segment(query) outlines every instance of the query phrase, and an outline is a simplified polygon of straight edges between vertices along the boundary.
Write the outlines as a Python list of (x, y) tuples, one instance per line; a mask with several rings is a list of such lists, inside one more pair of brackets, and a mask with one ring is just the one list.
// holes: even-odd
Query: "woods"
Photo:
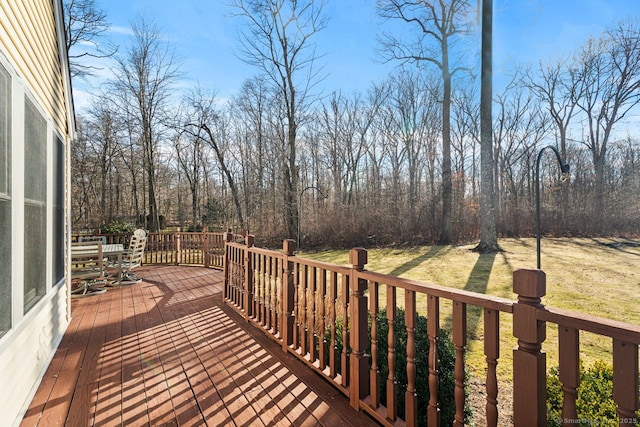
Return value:
[[(134, 22), (132, 45), (118, 49), (113, 80), (95, 97), (94, 106), (78, 116), (79, 136), (73, 147), (73, 223), (75, 229), (98, 228), (114, 220), (134, 221), (151, 229), (173, 226), (196, 230), (203, 227), (245, 229), (259, 236), (263, 245), (277, 245), (284, 238), (294, 238), (299, 218), (303, 247), (375, 245), (473, 241), (480, 237), (482, 184), (481, 167), (480, 74), (471, 71), (480, 69), (480, 32), (469, 21), (443, 24), (442, 17), (466, 16), (473, 12), (467, 1), (449, 2), (451, 10), (433, 8), (425, 1), (411, 10), (423, 18), (426, 34), (439, 42), (421, 46), (420, 59), (410, 53), (414, 47), (391, 35), (379, 45), (398, 66), (386, 79), (372, 83), (366, 92), (319, 92), (316, 84), (322, 80), (322, 53), (315, 50), (314, 37), (327, 26), (322, 2), (271, 0), (268, 13), (249, 1), (238, 1), (233, 9), (246, 24), (242, 37), (243, 57), (256, 72), (231, 99), (217, 99), (214, 89), (195, 86), (187, 91), (180, 60), (150, 21)], [(540, 173), (542, 233), (558, 235), (604, 235), (636, 233), (640, 222), (640, 147), (635, 120), (640, 93), (640, 26), (631, 18), (588, 40), (571, 57), (551, 58), (536, 64), (516, 64), (509, 80), (493, 93), (491, 176), (496, 187), (491, 196), (499, 236), (532, 236), (535, 232), (535, 163), (539, 150), (548, 145), (556, 146), (572, 170), (568, 181), (561, 181), (555, 158), (543, 156)], [(410, 21), (399, 7), (409, 2), (378, 1), (381, 17)], [(329, 197), (315, 191), (299, 194), (311, 185)]]

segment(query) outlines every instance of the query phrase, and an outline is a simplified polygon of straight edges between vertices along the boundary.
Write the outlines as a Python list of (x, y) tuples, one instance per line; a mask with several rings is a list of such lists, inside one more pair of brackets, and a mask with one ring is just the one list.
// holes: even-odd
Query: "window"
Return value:
[(54, 149), (54, 177), (55, 183), (54, 187), (53, 214), (53, 285), (56, 285), (60, 280), (64, 278), (65, 269), (64, 262), (65, 236), (64, 202), (65, 166), (65, 146), (61, 138), (56, 135)]
[(45, 119), (32, 102), (25, 95), (25, 145), (25, 170), (24, 257), (24, 313), (28, 312), (45, 293), (46, 289), (46, 268), (47, 264), (46, 253), (46, 174), (47, 124)]
[(0, 64), (0, 271), (3, 271), (0, 275), (0, 336), (4, 335), (11, 327), (12, 310), (11, 312), (12, 295), (11, 240), (11, 207), (10, 190), (11, 162), (10, 150), (11, 94), (11, 79), (9, 73)]

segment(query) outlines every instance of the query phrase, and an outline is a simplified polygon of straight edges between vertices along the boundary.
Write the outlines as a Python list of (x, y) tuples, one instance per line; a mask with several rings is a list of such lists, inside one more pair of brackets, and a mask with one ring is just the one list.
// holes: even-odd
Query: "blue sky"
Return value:
[[(117, 44), (127, 45), (130, 25), (140, 14), (156, 23), (167, 40), (183, 60), (183, 70), (188, 80), (184, 85), (191, 86), (198, 82), (216, 90), (220, 98), (233, 97), (245, 80), (257, 74), (258, 70), (245, 64), (233, 54), (238, 47), (238, 31), (240, 19), (233, 16), (227, 0), (98, 0), (100, 7), (105, 10), (112, 28), (109, 34)], [(572, 52), (591, 35), (596, 35), (615, 22), (630, 16), (640, 16), (640, 0), (494, 0), (494, 74), (497, 81), (516, 63), (531, 62)], [(376, 61), (376, 37), (384, 24), (376, 15), (375, 0), (328, 0), (326, 11), (329, 16), (328, 27), (317, 35), (317, 51), (326, 55), (319, 60), (329, 77), (322, 83), (323, 92), (341, 90), (347, 93), (367, 90), (373, 82), (380, 82), (392, 69), (395, 64), (382, 64)], [(89, 86), (99, 84), (100, 78), (92, 81), (75, 83), (77, 107), (81, 109), (87, 105)], [(103, 78), (109, 76), (108, 66), (99, 75)]]

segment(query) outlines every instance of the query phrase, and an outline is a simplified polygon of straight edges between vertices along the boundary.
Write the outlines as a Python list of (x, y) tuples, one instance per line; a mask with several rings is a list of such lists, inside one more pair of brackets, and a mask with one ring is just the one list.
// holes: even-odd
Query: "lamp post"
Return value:
[(561, 177), (561, 181), (565, 181), (567, 180), (570, 169), (569, 165), (563, 162), (560, 154), (556, 148), (550, 145), (542, 148), (538, 154), (536, 164), (536, 218), (537, 260), (537, 269), (541, 269), (541, 256), (540, 252), (541, 230), (541, 224), (540, 193), (540, 179), (539, 175), (541, 158), (546, 149), (551, 149), (555, 154), (562, 173)]
[(314, 186), (308, 186), (302, 190), (299, 195), (298, 211), (297, 234), (297, 248), (299, 251), (300, 247), (300, 241), (301, 219), (301, 212), (302, 208), (301, 201), (304, 192), (310, 189), (314, 189), (317, 191), (326, 199), (327, 197), (320, 189)]

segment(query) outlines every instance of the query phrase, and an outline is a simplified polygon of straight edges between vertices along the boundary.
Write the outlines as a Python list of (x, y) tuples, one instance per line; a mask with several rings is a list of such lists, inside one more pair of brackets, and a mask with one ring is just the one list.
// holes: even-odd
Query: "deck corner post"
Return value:
[(209, 252), (208, 243), (208, 234), (206, 230), (206, 227), (203, 227), (202, 235), (203, 247), (203, 261), (205, 268), (209, 268), (210, 266)]
[(176, 231), (174, 234), (174, 248), (175, 254), (174, 258), (175, 262), (175, 265), (179, 265), (181, 262), (180, 256), (181, 254), (181, 235), (180, 231)]
[(230, 248), (227, 244), (232, 241), (233, 235), (230, 231), (223, 233), (224, 248), (223, 271), (224, 280), (223, 289), (223, 301), (227, 300), (230, 295), (230, 291), (229, 287), (230, 283), (230, 273), (229, 262), (230, 256), (229, 254)]
[(362, 248), (352, 248), (349, 254), (349, 259), (352, 266), (350, 281), (353, 287), (351, 291), (350, 312), (351, 319), (349, 323), (351, 329), (350, 334), (350, 341), (352, 349), (350, 366), (351, 370), (350, 391), (350, 403), (353, 408), (359, 410), (360, 406), (360, 400), (366, 397), (369, 393), (369, 380), (368, 376), (369, 366), (369, 356), (365, 354), (368, 346), (368, 315), (367, 311), (368, 299), (364, 294), (367, 288), (367, 280), (359, 277), (359, 272), (363, 272), (368, 261), (368, 254), (366, 249)]
[(250, 250), (254, 245), (255, 241), (255, 235), (245, 234), (245, 243), (246, 247), (244, 250), (244, 287), (243, 292), (244, 296), (243, 301), (243, 306), (245, 319), (248, 320), (253, 316), (252, 308), (253, 292), (253, 267), (252, 258)]
[(513, 397), (514, 425), (520, 425), (543, 426), (547, 425), (546, 412), (546, 354), (541, 351), (542, 345), (546, 338), (546, 322), (538, 320), (537, 312), (542, 309), (541, 298), (546, 294), (546, 276), (543, 271), (536, 269), (521, 269), (513, 272), (513, 287), (514, 293), (518, 294), (518, 301), (513, 307), (513, 334), (519, 341), (513, 353)]
[(294, 296), (295, 292), (294, 283), (294, 263), (288, 258), (293, 256), (296, 249), (296, 241), (292, 239), (287, 239), (283, 241), (283, 255), (281, 287), (281, 296), (282, 312), (280, 318), (281, 322), (280, 329), (282, 336), (282, 350), (287, 352), (288, 347), (293, 344), (293, 338), (294, 318), (293, 314), (294, 308)]

